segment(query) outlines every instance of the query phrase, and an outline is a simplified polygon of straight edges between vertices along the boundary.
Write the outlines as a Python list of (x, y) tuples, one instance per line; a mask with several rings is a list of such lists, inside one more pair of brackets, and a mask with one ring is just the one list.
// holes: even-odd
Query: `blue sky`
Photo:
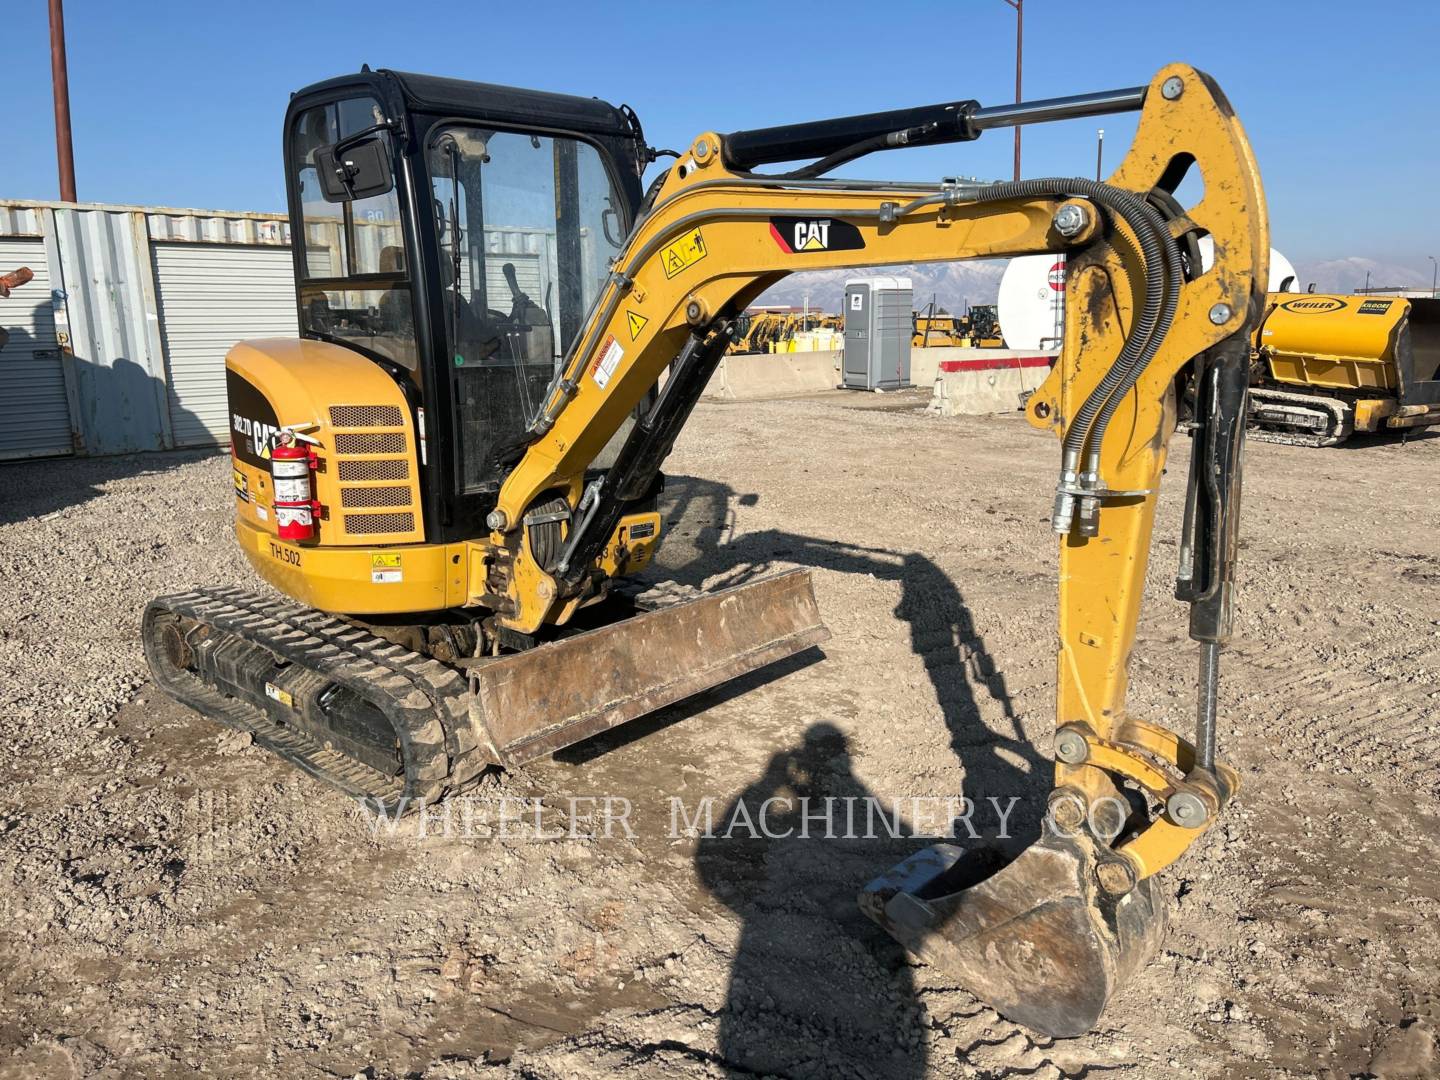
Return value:
[[(289, 91), (363, 63), (602, 97), (634, 106), (655, 145), (685, 146), (695, 134), (971, 97), (992, 105), (1013, 98), (1014, 11), (1001, 0), (717, 4), (377, 2), (247, 0), (243, 3), (68, 0), (66, 9), (79, 197), (87, 201), (266, 210), (283, 208), (278, 130)], [(1440, 40), (1440, 6), (1425, 0), (1397, 0), (1369, 6), (1323, 0), (1178, 2), (1026, 0), (1026, 98), (1141, 84), (1163, 63), (1183, 59), (1215, 74), (1237, 108), (1256, 148), (1271, 206), (1274, 244), (1298, 262), (1362, 256), (1429, 278), (1429, 254), (1440, 255), (1440, 136), (1435, 51)], [(5, 136), (0, 196), (47, 199), (57, 197), (44, 0), (11, 0), (5, 10)], [(1113, 117), (1026, 130), (1025, 175), (1094, 174), (1095, 128), (1105, 126), (1107, 160), (1113, 164), (1133, 133), (1133, 121)], [(998, 131), (969, 146), (912, 150), (872, 157), (857, 172), (900, 179), (929, 179), (948, 174), (1009, 177), (1011, 137)]]

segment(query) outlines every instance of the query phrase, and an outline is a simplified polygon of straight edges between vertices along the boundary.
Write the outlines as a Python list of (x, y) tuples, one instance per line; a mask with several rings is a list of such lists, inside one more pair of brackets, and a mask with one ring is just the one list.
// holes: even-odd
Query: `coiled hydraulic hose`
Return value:
[(1178, 307), (1180, 288), (1184, 278), (1177, 245), (1171, 241), (1165, 221), (1147, 201), (1142, 206), (1160, 235), (1164, 257), (1163, 270), (1164, 292), (1160, 316), (1151, 337), (1153, 346), (1143, 361), (1130, 371), (1105, 403), (1092, 428), (1085, 473), (1089, 475), (1098, 475), (1100, 460), (1100, 449), (1111, 419), (1122, 401), (1134, 386), (1168, 334)]
[(1124, 219), (1131, 227), (1139, 243), (1145, 270), (1145, 298), (1139, 315), (1114, 364), (1072, 418), (1063, 446), (1066, 452), (1079, 457), (1104, 406), (1134, 368), (1142, 368), (1160, 344), (1155, 336), (1165, 305), (1165, 279), (1154, 271), (1165, 266), (1163, 225), (1157, 213), (1128, 190), (1080, 178), (1043, 178), (998, 184), (976, 189), (972, 201), (979, 203), (1040, 197), (1084, 197)]
[[(1157, 352), (1173, 320), (1179, 297), (1180, 265), (1164, 221), (1152, 205), (1123, 188), (1080, 178), (1043, 178), (959, 189), (916, 200), (896, 210), (897, 217), (927, 204), (968, 202), (981, 203), (1040, 197), (1083, 197), (1128, 222), (1136, 238), (1144, 266), (1145, 294), (1141, 310), (1113, 365), (1071, 419), (1063, 445), (1062, 466), (1052, 522), (1058, 532), (1068, 532), (1074, 516), (1077, 488), (1088, 488), (1102, 492), (1099, 475), (1100, 447), (1111, 416)], [(1089, 450), (1085, 472), (1079, 469), (1088, 444)]]

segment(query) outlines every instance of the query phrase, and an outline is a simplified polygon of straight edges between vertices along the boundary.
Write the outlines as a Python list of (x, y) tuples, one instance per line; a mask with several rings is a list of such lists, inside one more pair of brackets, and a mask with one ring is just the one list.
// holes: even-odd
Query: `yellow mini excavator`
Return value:
[[(205, 589), (153, 600), (143, 617), (144, 648), (159, 686), (344, 792), (393, 809), (456, 793), (487, 769), (521, 764), (827, 639), (809, 577), (801, 570), (616, 620), (611, 584), (647, 566), (660, 538), (661, 466), (749, 304), (789, 272), (1056, 252), (1067, 255), (1067, 331), (1057, 367), (1027, 403), (1028, 420), (1061, 441), (1052, 519), (1060, 543), (1055, 785), (1042, 839), (993, 875), (976, 883), (956, 849), (940, 844), (881, 875), (861, 893), (863, 910), (909, 947), (943, 965), (1009, 1017), (1055, 1036), (1083, 1032), (1159, 939), (1165, 911), (1156, 875), (1200, 837), (1235, 793), (1236, 775), (1215, 758), (1217, 659), (1230, 630), (1249, 345), (1262, 311), (1269, 239), (1260, 182), (1243, 129), (1212, 79), (1175, 64), (1141, 87), (990, 108), (969, 100), (757, 130), (701, 134), (643, 191), (641, 174), (656, 157), (631, 110), (585, 99), (371, 69), (311, 86), (291, 98), (283, 136), (301, 337), (241, 342), (227, 356), (237, 540), (258, 574), (292, 602), (234, 589)], [(1136, 633), (1157, 496), (1181, 385), (1193, 387), (1192, 453), (1177, 584), (1201, 657), (1194, 743), (1126, 711), (1127, 664)], [(824, 179), (830, 169), (878, 149), (970, 141), (992, 128), (1138, 110), (1136, 141), (1111, 178), (927, 184)], [(1205, 197), (1187, 209), (1172, 195), (1190, 168), (1204, 171)], [(1208, 233), (1218, 256), (1202, 273), (1195, 241)]]

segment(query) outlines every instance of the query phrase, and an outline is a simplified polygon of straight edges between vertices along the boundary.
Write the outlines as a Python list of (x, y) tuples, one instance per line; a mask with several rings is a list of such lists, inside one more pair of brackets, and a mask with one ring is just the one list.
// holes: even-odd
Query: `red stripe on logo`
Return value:
[(786, 241), (773, 222), (770, 226), (770, 233), (782, 250), (787, 253), (794, 253), (793, 249)]

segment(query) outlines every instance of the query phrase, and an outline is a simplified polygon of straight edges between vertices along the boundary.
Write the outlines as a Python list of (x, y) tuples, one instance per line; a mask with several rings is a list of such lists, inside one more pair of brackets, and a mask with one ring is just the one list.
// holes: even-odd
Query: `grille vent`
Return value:
[(406, 441), (404, 433), (339, 433), (335, 435), (335, 451), (339, 454), (397, 454), (404, 453), (406, 449)]
[(411, 505), (410, 488), (403, 486), (389, 486), (387, 487), (341, 487), (341, 504), (343, 508), (376, 508), (401, 507)]
[(344, 482), (371, 481), (393, 481), (409, 479), (408, 462), (403, 459), (376, 460), (372, 459), (342, 459), (339, 463), (339, 481)]
[(399, 408), (391, 405), (332, 405), (329, 409), (330, 420), (332, 427), (402, 427), (402, 416)]
[(397, 513), (344, 514), (344, 524), (346, 533), (352, 535), (369, 535), (387, 533), (409, 532), (414, 530), (414, 514), (410, 512)]

